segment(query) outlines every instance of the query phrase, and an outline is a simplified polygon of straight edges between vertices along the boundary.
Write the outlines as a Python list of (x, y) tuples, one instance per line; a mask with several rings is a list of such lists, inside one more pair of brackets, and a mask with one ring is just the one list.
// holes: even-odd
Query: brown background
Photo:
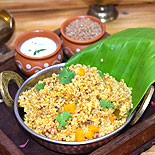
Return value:
[[(12, 37), (6, 45), (9, 47), (11, 53), (8, 53), (5, 57), (1, 56), (0, 61), (0, 72), (6, 70), (13, 70), (17, 72), (23, 76), (21, 72), (17, 69), (13, 59), (14, 42), (19, 35), (24, 32), (28, 30), (35, 29), (45, 29), (52, 30), (58, 29), (65, 20), (70, 17), (80, 15), (86, 15), (89, 7), (89, 4), (84, 1), (86, 0), (19, 0), (0, 0), (0, 9), (7, 9), (12, 12), (15, 19), (16, 25), (16, 29)], [(106, 145), (95, 152), (94, 154), (100, 154), (107, 153), (111, 152), (111, 154), (123, 154), (127, 153), (138, 154), (152, 146), (154, 143), (154, 139), (151, 139), (155, 136), (153, 131), (155, 130), (155, 117), (153, 108), (152, 109), (151, 103), (145, 114), (141, 119), (139, 123), (133, 127), (128, 126), (121, 135)], [(106, 24), (106, 31), (111, 35), (120, 31), (130, 28), (146, 27), (155, 28), (155, 0), (118, 0), (116, 3), (116, 8), (119, 13), (118, 18), (114, 21)], [(26, 154), (36, 155), (39, 154), (58, 154), (47, 149), (39, 144), (24, 130), (21, 127), (18, 123), (13, 113), (2, 103), (0, 106), (0, 129), (6, 134), (7, 138), (0, 131), (0, 143), (3, 141), (5, 148), (9, 151), (14, 147), (19, 154), (18, 149), (19, 149)], [(13, 84), (10, 87), (10, 91), (13, 97), (16, 93), (16, 89)], [(28, 138), (29, 140), (28, 144), (24, 149), (19, 148), (19, 145), (24, 144)], [(10, 143), (9, 139), (14, 143), (16, 147)], [(12, 56), (9, 60), (6, 59)], [(0, 144), (0, 151), (2, 149)], [(5, 59), (7, 61), (1, 61)]]
[[(0, 0), (0, 9), (7, 9), (12, 12), (16, 22), (16, 30), (12, 38), (8, 43), (8, 45), (12, 50), (13, 48), (15, 39), (23, 32), (28, 30), (41, 28), (45, 29), (52, 30), (52, 31), (60, 27), (64, 20), (65, 20), (70, 17), (80, 15), (86, 15), (89, 7), (89, 4), (85, 2), (87, 1), (85, 0)], [(127, 28), (148, 27), (155, 28), (155, 0), (117, 0), (116, 3), (116, 9), (118, 10), (119, 14), (118, 18), (114, 21), (106, 24), (106, 28), (108, 33), (113, 34), (117, 32), (121, 31)]]

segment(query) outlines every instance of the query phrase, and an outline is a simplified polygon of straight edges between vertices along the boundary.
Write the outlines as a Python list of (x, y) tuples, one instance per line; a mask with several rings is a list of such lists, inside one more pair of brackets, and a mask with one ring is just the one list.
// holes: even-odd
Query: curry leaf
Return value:
[(46, 84), (46, 82), (42, 82), (44, 83), (36, 84), (35, 88), (38, 90), (44, 89), (44, 87)]
[(104, 72), (103, 74), (100, 70), (98, 73), (103, 79), (104, 76)]
[(67, 68), (63, 68), (60, 73), (59, 76), (56, 77), (58, 78), (60, 83), (66, 84), (67, 82), (67, 84), (71, 83), (72, 80), (75, 76), (75, 72), (69, 69), (70, 68), (65, 69)]
[(47, 50), (45, 49), (38, 49), (40, 50), (35, 50), (34, 55), (36, 55), (36, 54), (41, 52), (42, 51)]
[(69, 120), (71, 113), (70, 115), (70, 111), (65, 112), (64, 110), (62, 114), (59, 113), (56, 118), (56, 119), (59, 123), (59, 124), (58, 128), (62, 129), (62, 127), (66, 125), (68, 122), (65, 121)]
[(110, 102), (112, 101), (106, 101), (106, 99), (101, 99), (100, 101), (100, 105), (104, 108), (106, 109), (107, 107), (110, 108), (114, 108), (115, 106)]

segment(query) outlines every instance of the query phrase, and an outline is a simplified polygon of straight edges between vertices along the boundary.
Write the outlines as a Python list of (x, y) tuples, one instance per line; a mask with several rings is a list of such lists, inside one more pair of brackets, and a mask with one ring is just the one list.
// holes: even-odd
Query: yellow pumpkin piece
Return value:
[(85, 70), (81, 67), (78, 72), (77, 74), (80, 76), (84, 76), (85, 74)]
[(105, 86), (107, 87), (106, 88), (110, 89), (111, 91), (112, 89), (112, 88), (109, 84)]
[(111, 114), (113, 115), (109, 117), (110, 122), (113, 123), (114, 121), (114, 114)]
[(89, 140), (93, 139), (93, 138), (95, 134), (95, 132), (90, 130), (89, 130), (85, 133), (85, 137)]
[(75, 140), (78, 141), (85, 141), (86, 140), (84, 134), (85, 136), (84, 131), (84, 130), (80, 128), (78, 129), (76, 129), (75, 132)]
[(99, 132), (99, 128), (97, 126), (93, 125), (89, 125), (88, 128), (89, 131), (93, 131), (94, 133)]
[(130, 99), (126, 98), (122, 100), (120, 101), (122, 102), (129, 102), (129, 100)]
[(74, 113), (76, 109), (76, 107), (75, 103), (70, 103), (72, 104), (68, 104), (64, 105), (64, 110), (65, 112), (70, 111), (72, 113)]

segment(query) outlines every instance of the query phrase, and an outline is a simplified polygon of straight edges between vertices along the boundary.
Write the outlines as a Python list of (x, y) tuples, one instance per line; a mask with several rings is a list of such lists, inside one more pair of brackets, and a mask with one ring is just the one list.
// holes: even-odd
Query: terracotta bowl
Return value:
[[(15, 61), (20, 70), (25, 74), (29, 76), (35, 73), (44, 68), (57, 64), (61, 63), (63, 58), (63, 54), (61, 46), (61, 40), (58, 36), (58, 35), (51, 31), (47, 30), (31, 30), (33, 31), (29, 31), (22, 34), (18, 37), (15, 43), (15, 51), (16, 49), (15, 57)], [(51, 54), (45, 56), (39, 57), (28, 56), (24, 54), (20, 51), (20, 48), (24, 41), (35, 37), (46, 37), (53, 40), (57, 44), (57, 48), (56, 51)]]
[[(60, 29), (61, 33), (61, 37), (63, 44), (62, 43), (62, 48), (65, 54), (69, 57), (73, 56), (75, 54), (83, 49), (96, 42), (102, 39), (106, 38), (106, 33), (105, 33), (106, 31), (105, 24), (101, 22), (98, 18), (91, 16), (76, 16), (68, 19), (62, 24)], [(76, 40), (72, 39), (67, 36), (66, 37), (65, 31), (66, 27), (70, 24), (69, 23), (77, 19), (85, 19), (88, 18), (100, 24), (102, 29), (102, 33), (95, 38), (94, 38), (90, 40)]]

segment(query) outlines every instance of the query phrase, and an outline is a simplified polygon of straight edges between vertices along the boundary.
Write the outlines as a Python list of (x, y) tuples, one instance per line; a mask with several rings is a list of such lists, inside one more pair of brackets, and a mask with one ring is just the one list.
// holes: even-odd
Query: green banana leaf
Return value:
[[(120, 81), (120, 79), (124, 79), (125, 83), (130, 87), (132, 87), (133, 108), (130, 112), (129, 116), (130, 116), (139, 103), (142, 98), (151, 84), (155, 82), (155, 29), (149, 28), (136, 28), (134, 29), (128, 29), (121, 32), (115, 34), (86, 48), (82, 50), (78, 53), (73, 56), (67, 61), (65, 66), (69, 66), (72, 64), (83, 64), (97, 67), (100, 70), (105, 73), (108, 73), (113, 76), (116, 80)], [(100, 60), (103, 59), (103, 62)]]

